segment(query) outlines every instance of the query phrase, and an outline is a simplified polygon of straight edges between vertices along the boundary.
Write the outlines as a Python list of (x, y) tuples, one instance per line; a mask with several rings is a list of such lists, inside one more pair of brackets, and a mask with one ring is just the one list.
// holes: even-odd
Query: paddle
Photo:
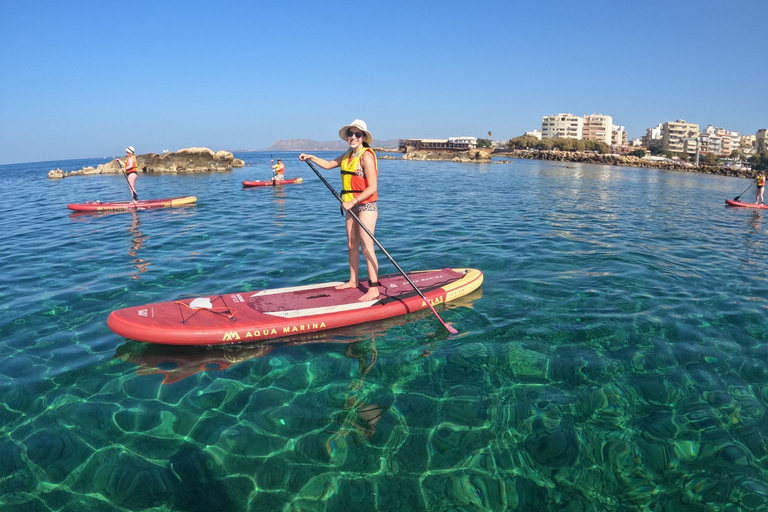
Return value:
[(274, 162), (273, 155), (270, 155), (271, 160), (272, 182), (272, 186), (275, 187), (276, 185), (276, 174), (274, 166)]
[(134, 201), (138, 201), (137, 193), (136, 193), (134, 189), (131, 185), (129, 180), (128, 179), (127, 174), (124, 169), (124, 165), (118, 158), (117, 160), (119, 164), (123, 170), (124, 177), (125, 177), (129, 185), (129, 189), (131, 190), (133, 199)]
[(754, 183), (755, 182), (751, 183), (749, 187), (741, 194), (735, 197), (734, 197), (733, 201), (738, 201), (741, 196), (742, 195), (744, 194), (751, 188)]
[[(459, 331), (444, 322), (438, 314), (430, 302), (421, 291), (406, 274), (392, 257), (364, 224), (360, 220), (356, 214), (350, 210), (347, 210), (358, 224), (371, 238), (413, 288), (421, 297), (430, 308), (432, 312), (440, 322), (450, 333), (455, 334)], [(309, 160), (305, 160), (309, 166), (333, 194), (340, 203), (344, 203), (343, 199), (316, 169)]]

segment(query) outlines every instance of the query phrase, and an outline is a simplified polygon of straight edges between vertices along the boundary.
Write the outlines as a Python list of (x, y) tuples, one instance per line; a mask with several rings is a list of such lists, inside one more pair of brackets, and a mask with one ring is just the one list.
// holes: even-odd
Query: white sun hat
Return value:
[(133, 146), (127, 146), (129, 147), (125, 148), (125, 151), (131, 154), (135, 154), (135, 151)]
[(339, 130), (339, 135), (342, 140), (347, 141), (347, 131), (351, 128), (356, 128), (360, 130), (365, 133), (366, 137), (365, 142), (372, 145), (372, 137), (371, 133), (367, 130), (367, 126), (365, 122), (359, 119), (355, 119), (352, 123), (343, 127)]

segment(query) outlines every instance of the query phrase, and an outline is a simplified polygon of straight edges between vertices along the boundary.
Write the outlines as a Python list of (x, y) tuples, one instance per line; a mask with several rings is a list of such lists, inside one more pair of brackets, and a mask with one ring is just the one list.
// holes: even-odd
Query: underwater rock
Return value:
[(118, 447), (113, 447), (97, 452), (90, 458), (72, 486), (72, 490), (85, 494), (100, 494), (112, 503), (133, 510), (160, 506), (167, 502), (169, 491), (177, 483), (171, 480), (172, 474), (165, 469)]
[(37, 432), (25, 440), (27, 455), (31, 461), (42, 468), (52, 483), (60, 483), (71, 473), (88, 459), (93, 452), (76, 434), (76, 431), (59, 428), (48, 428)]
[(502, 512), (511, 509), (507, 500), (504, 481), (495, 478), (491, 475), (478, 472), (461, 470), (448, 473), (429, 474), (422, 482), (422, 493), (426, 502), (428, 510), (492, 511)]
[(578, 458), (579, 452), (578, 438), (573, 430), (565, 426), (552, 430), (546, 428), (541, 420), (535, 420), (533, 434), (527, 438), (523, 445), (526, 450), (536, 462), (550, 467), (572, 466)]

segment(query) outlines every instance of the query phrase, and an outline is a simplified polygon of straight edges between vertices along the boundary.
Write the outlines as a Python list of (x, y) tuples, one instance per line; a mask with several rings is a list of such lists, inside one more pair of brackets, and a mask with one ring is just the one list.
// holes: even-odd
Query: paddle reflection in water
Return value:
[(283, 227), (283, 223), (286, 217), (285, 204), (286, 193), (284, 187), (280, 186), (275, 187), (270, 187), (271, 197), (271, 203), (276, 206), (271, 216), (274, 220), (275, 227)]

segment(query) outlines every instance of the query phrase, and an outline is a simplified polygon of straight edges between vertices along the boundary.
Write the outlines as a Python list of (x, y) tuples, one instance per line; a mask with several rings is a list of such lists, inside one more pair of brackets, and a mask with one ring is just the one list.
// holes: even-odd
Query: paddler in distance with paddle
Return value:
[(327, 170), (341, 166), (342, 189), (342, 209), (347, 212), (345, 221), (348, 244), (350, 280), (335, 288), (340, 289), (357, 288), (361, 249), (366, 261), (369, 279), (367, 292), (357, 300), (362, 302), (375, 300), (379, 297), (378, 264), (374, 249), (373, 239), (355, 222), (349, 211), (354, 212), (366, 228), (373, 234), (378, 216), (377, 203), (377, 180), (378, 172), (376, 155), (369, 145), (373, 139), (364, 121), (357, 119), (339, 130), (340, 139), (347, 141), (350, 147), (344, 154), (329, 162), (314, 155), (302, 153), (299, 160), (312, 162)]
[(118, 163), (124, 172), (132, 194), (132, 202), (136, 203), (138, 199), (135, 187), (135, 183), (137, 178), (137, 163), (133, 146), (129, 146), (125, 148), (126, 154), (126, 159), (124, 163), (117, 159)]
[(765, 179), (765, 175), (764, 171), (760, 170), (757, 173), (755, 180), (756, 190), (756, 204), (764, 204), (764, 197)]
[(271, 160), (271, 165), (273, 170), (273, 174), (272, 181), (284, 181), (285, 166), (282, 162), (280, 158), (277, 159), (277, 164), (274, 164), (274, 160)]

